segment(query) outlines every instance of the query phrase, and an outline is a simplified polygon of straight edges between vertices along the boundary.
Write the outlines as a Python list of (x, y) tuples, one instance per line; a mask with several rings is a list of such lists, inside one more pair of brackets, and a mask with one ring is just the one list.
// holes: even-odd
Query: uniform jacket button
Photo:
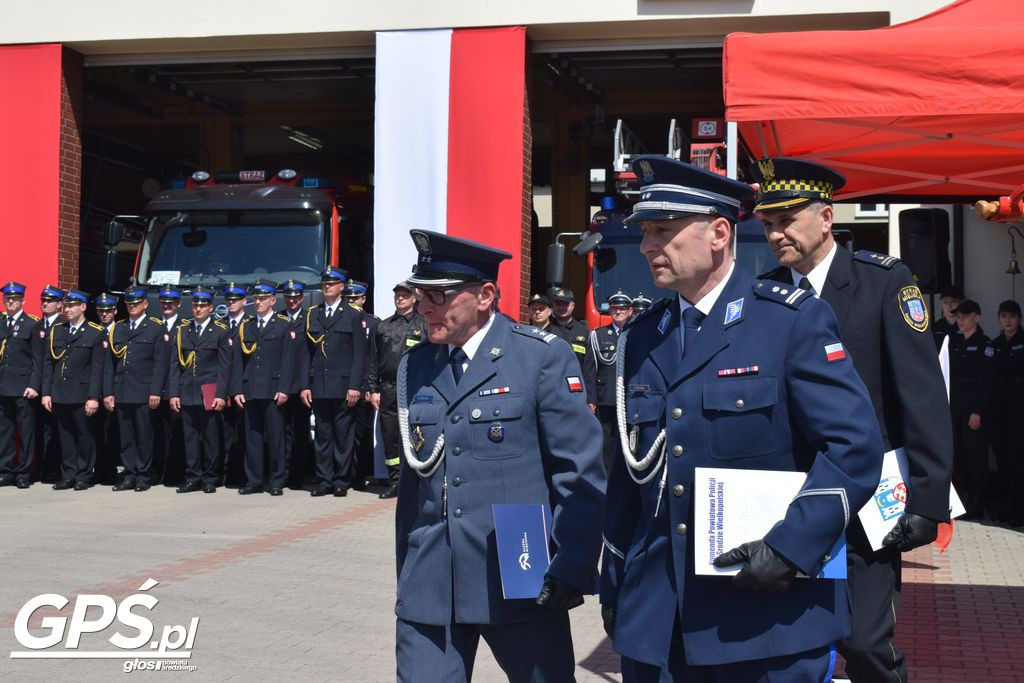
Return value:
[(681, 523), (676, 526), (676, 530), (677, 534), (681, 535), (685, 535), (687, 532), (687, 524)]
[(460, 446), (455, 446), (453, 449), (453, 455), (457, 455), (456, 456), (460, 455), (462, 450)]
[(673, 487), (673, 494), (678, 497), (683, 495), (685, 491), (685, 486), (678, 484)]
[(456, 476), (453, 480), (453, 485), (457, 487), (461, 485), (462, 481), (461, 477)]
[(453, 516), (460, 519), (463, 513), (461, 509), (462, 508), (456, 508), (456, 509), (453, 514), (455, 515)]
[(461, 416), (457, 414), (451, 417), (451, 422), (454, 423), (452, 424), (457, 423), (461, 420)]
[(738, 410), (743, 408), (745, 404), (744, 400), (741, 398), (735, 401), (735, 406)]
[(674, 408), (672, 411), (672, 415), (673, 419), (679, 419), (683, 414), (683, 413), (682, 409), (678, 408)]
[(481, 412), (480, 409), (473, 409), (471, 413), (471, 418), (476, 419), (477, 419), (481, 416)]
[(673, 447), (672, 452), (674, 456), (678, 457), (682, 455), (684, 450), (682, 445), (678, 445), (678, 444)]

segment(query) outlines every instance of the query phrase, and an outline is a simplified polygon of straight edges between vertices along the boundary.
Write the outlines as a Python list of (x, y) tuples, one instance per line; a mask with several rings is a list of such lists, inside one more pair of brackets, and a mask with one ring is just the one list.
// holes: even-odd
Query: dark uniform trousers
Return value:
[(238, 342), (235, 346), (232, 382), (235, 386), (232, 395), (242, 394), (245, 398), (244, 413), (245, 435), (245, 473), (247, 486), (253, 487), (284, 488), (287, 477), (284, 431), (285, 422), (283, 407), (276, 404), (273, 397), (277, 393), (289, 394), (293, 386), (296, 363), (294, 350), (298, 345), (298, 338), (286, 316), (273, 314), (261, 329), (258, 318), (250, 317), (239, 328)]
[(88, 485), (92, 484), (96, 453), (91, 423), (97, 416), (86, 417), (84, 404), (90, 399), (101, 402), (102, 398), (105, 356), (104, 339), (98, 325), (84, 321), (75, 335), (71, 335), (67, 322), (54, 325), (49, 334), (49, 357), (43, 362), (43, 395), (51, 396), (54, 420), (59, 437), (62, 455), (62, 478)]
[[(353, 447), (353, 485), (359, 487), (365, 485), (365, 479), (374, 477), (374, 423), (375, 411), (372, 405), (361, 397), (353, 409), (354, 426)], [(367, 357), (364, 383), (362, 387), (363, 394), (369, 390), (368, 378), (370, 369), (377, 364), (378, 355), (376, 333), (381, 320), (375, 316), (364, 312), (364, 319), (366, 323), (367, 343)]]
[[(53, 413), (42, 408), (38, 401), (33, 404), (36, 412), (36, 432), (35, 436), (37, 477), (44, 482), (54, 482), (60, 478), (62, 466), (62, 456), (59, 435)], [(43, 328), (41, 338), (43, 345), (43, 369), (50, 362), (49, 351), (47, 347), (51, 326), (44, 317), (39, 324)], [(62, 318), (58, 314), (54, 324), (58, 324)]]
[[(313, 454), (310, 434), (311, 428), (311, 409), (302, 403), (299, 393), (302, 378), (309, 375), (309, 357), (304, 348), (298, 348), (296, 355), (295, 381), (288, 401), (284, 404), (285, 428), (285, 447), (288, 463), (288, 474), (287, 478), (289, 489), (302, 490), (306, 477), (313, 473)], [(295, 331), (299, 347), (304, 346), (306, 309), (303, 309), (291, 322), (291, 330)]]
[[(956, 345), (950, 355), (950, 408), (953, 430), (954, 452), (953, 482), (964, 503), (969, 516), (979, 517), (984, 515), (984, 497), (988, 482), (988, 408), (991, 398), (994, 380), (993, 350), (987, 337), (978, 329), (974, 334)], [(981, 415), (981, 428), (976, 430), (970, 428), (969, 421), (971, 413)]]
[[(96, 418), (91, 423), (94, 433), (97, 454), (95, 469), (95, 478), (98, 484), (114, 484), (117, 480), (117, 467), (121, 462), (119, 428), (117, 415), (106, 410), (101, 406)], [(109, 337), (109, 327), (104, 326), (101, 331), (104, 337)]]
[(223, 411), (207, 410), (202, 389), (204, 385), (215, 384), (214, 397), (226, 400), (229, 394), (232, 361), (232, 347), (228, 342), (230, 334), (226, 325), (219, 321), (209, 320), (199, 334), (192, 320), (187, 320), (176, 330), (172, 345), (168, 394), (180, 400), (186, 463), (186, 479), (188, 483), (219, 486), (222, 475), (222, 451)]
[(560, 340), (533, 327), (515, 324), (497, 313), (464, 374), (456, 381), (447, 346), (422, 343), (405, 354), (399, 374), (406, 378), (410, 433), (405, 440), (421, 461), (434, 453), (439, 437), (444, 439), (444, 459), (430, 475), (417, 473), (407, 462), (402, 466), (396, 515), (397, 598), (396, 602), (398, 679), (402, 681), (468, 681), (479, 637), (484, 637), (510, 681), (573, 681), (574, 659), (567, 612), (536, 605), (533, 600), (503, 600), (494, 535), (493, 503), (550, 504), (553, 516), (552, 537), (560, 540), (546, 573), (586, 593), (593, 587), (601, 537), (595, 521), (600, 515), (605, 484), (596, 419), (586, 405), (578, 383), (565, 380), (575, 375), (579, 364)]
[(143, 316), (135, 323), (135, 330), (130, 320), (117, 321), (110, 336), (110, 351), (106, 357), (104, 395), (114, 395), (121, 446), (121, 456), (124, 467), (124, 477), (140, 484), (151, 484), (161, 471), (154, 465), (155, 436), (154, 423), (148, 403), (149, 396), (160, 396), (165, 394), (169, 362), (169, 334), (160, 319)]
[[(685, 681), (823, 680), (822, 653), (850, 632), (850, 618), (846, 582), (797, 579), (785, 593), (764, 593), (741, 589), (725, 578), (695, 575), (693, 553), (706, 557), (692, 534), (695, 497), (708, 495), (694, 489), (696, 466), (807, 472), (804, 485), (783, 519), (766, 534), (763, 541), (806, 574), (815, 575), (854, 514), (877, 488), (883, 445), (868, 393), (849, 356), (826, 352), (841, 336), (835, 316), (826, 303), (769, 281), (756, 281), (737, 266), (697, 331), (687, 324), (685, 345), (680, 343), (683, 325), (678, 299), (662, 300), (633, 322), (624, 341), (625, 415), (632, 455), (639, 461), (664, 437), (662, 455), (637, 472), (624, 456), (616, 459), (608, 482), (604, 529), (606, 549), (602, 571), (601, 602), (616, 607), (613, 646), (623, 657), (624, 681), (652, 679), (651, 666)], [(627, 669), (641, 669), (636, 679), (625, 676)], [(635, 668), (626, 658), (649, 665)]]
[[(837, 247), (820, 296), (832, 309), (840, 325), (840, 337), (870, 395), (886, 449), (904, 446), (911, 468), (909, 511), (940, 521), (948, 519), (948, 485), (952, 458), (950, 433), (942, 399), (945, 391), (927, 322), (929, 315), (911, 274), (899, 260), (887, 255), (864, 251), (853, 254), (843, 247)], [(839, 650), (847, 660), (846, 670), (852, 681), (906, 681), (907, 675), (903, 653), (894, 645), (895, 618), (901, 591), (901, 554), (895, 546), (873, 551), (857, 517), (853, 517), (847, 531), (848, 588), (852, 606), (852, 633), (840, 643)], [(791, 285), (791, 270), (780, 267), (766, 276)]]
[(397, 386), (396, 382), (398, 367), (404, 353), (427, 338), (425, 324), (420, 315), (412, 311), (404, 315), (394, 314), (377, 325), (375, 337), (376, 363), (369, 366), (369, 390), (380, 394), (379, 417), (389, 483), (397, 485), (402, 450), (397, 408)]
[(11, 321), (5, 316), (0, 317), (0, 339), (3, 343), (3, 349), (0, 353), (0, 475), (9, 475), (17, 479), (29, 479), (35, 450), (36, 416), (34, 402), (23, 397), (24, 391), (28, 388), (39, 390), (42, 381), (43, 341), (40, 336), (43, 327), (36, 318), (22, 312), (16, 321)]
[[(245, 484), (244, 462), (245, 458), (245, 436), (244, 417), (241, 407), (235, 404), (233, 399), (229, 399), (229, 404), (223, 411), (224, 470), (223, 474), (224, 484), (230, 487), (239, 487)], [(230, 344), (232, 348), (238, 343), (238, 326), (232, 327), (232, 321), (228, 321)]]
[(309, 376), (304, 378), (303, 389), (308, 388), (312, 394), (312, 408), (315, 422), (314, 445), (318, 485), (349, 488), (354, 478), (353, 458), (354, 442), (353, 424), (355, 408), (347, 405), (345, 397), (348, 390), (363, 391), (368, 345), (363, 313), (340, 300), (334, 314), (327, 320), (324, 304), (307, 310), (307, 342), (305, 350), (309, 355)]
[(587, 343), (588, 357), (588, 364), (595, 368), (597, 414), (602, 427), (603, 441), (602, 455), (606, 471), (610, 471), (614, 459), (619, 452), (619, 434), (617, 426), (615, 394), (616, 380), (616, 364), (619, 335), (613, 324), (596, 329), (591, 333)]
[(1004, 521), (1024, 521), (1024, 331), (1019, 329), (1009, 340), (1004, 334), (999, 334), (991, 343), (994, 350), (995, 374), (994, 392), (988, 413), (990, 443), (997, 462), (997, 473), (986, 495), (988, 507), (996, 517)]

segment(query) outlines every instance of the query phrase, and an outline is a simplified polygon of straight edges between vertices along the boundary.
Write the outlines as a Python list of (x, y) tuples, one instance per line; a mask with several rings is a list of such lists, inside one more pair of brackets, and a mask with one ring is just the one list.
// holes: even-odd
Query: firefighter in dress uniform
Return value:
[[(229, 398), (228, 405), (223, 412), (224, 428), (224, 486), (240, 488), (245, 485), (245, 428), (242, 407)], [(238, 336), (241, 324), (246, 318), (245, 306), (247, 302), (248, 286), (229, 281), (224, 290), (224, 300), (229, 312), (224, 320), (228, 328), (228, 343), (233, 355), (234, 348), (238, 343)]]
[(2, 289), (5, 313), (0, 320), (0, 486), (16, 486), (22, 490), (31, 486), (31, 464), (35, 453), (36, 419), (35, 401), (40, 395), (44, 343), (41, 337), (42, 327), (38, 318), (26, 312), (22, 309), (26, 286), (10, 280)]
[[(101, 410), (98, 417), (93, 423), (97, 448), (97, 458), (95, 470), (95, 481), (101, 485), (115, 485), (117, 481), (117, 468), (120, 462), (120, 443), (117, 416), (109, 411)], [(117, 313), (118, 297), (108, 292), (104, 292), (93, 299), (94, 308), (104, 336), (109, 337), (109, 333), (115, 322)]]
[[(36, 463), (39, 479), (45, 483), (52, 483), (61, 480), (62, 456), (58, 431), (52, 413), (44, 409), (40, 402), (35, 404), (36, 411), (36, 440), (37, 456)], [(62, 321), (62, 302), (66, 292), (48, 283), (40, 292), (41, 315), (39, 336), (43, 343), (43, 368), (49, 360), (47, 345), (50, 329), (56, 324)]]
[(367, 283), (355, 280), (348, 280), (343, 290), (344, 299), (350, 306), (363, 314), (367, 339), (367, 356), (363, 392), (363, 397), (356, 405), (354, 413), (355, 423), (354, 432), (352, 489), (364, 491), (368, 479), (374, 476), (374, 453), (373, 438), (375, 410), (373, 404), (370, 385), (370, 376), (371, 368), (375, 367), (378, 361), (377, 330), (381, 320), (376, 316), (364, 310), (368, 287)]
[[(411, 233), (420, 258), (408, 283), (418, 288), (418, 309), (427, 324), (429, 340), (414, 347), (403, 357), (398, 374), (398, 406), (404, 456), (396, 514), (397, 561), (397, 677), (399, 681), (465, 681), (471, 678), (474, 656), (481, 635), (510, 681), (573, 681), (574, 660), (568, 613), (594, 585), (600, 538), (598, 525), (605, 485), (598, 422), (587, 406), (578, 363), (568, 347), (550, 333), (516, 323), (493, 311), (499, 262), (511, 255), (478, 243), (416, 229)], [(504, 599), (494, 539), (493, 503), (550, 504), (552, 515), (550, 564), (536, 600)]]
[[(631, 325), (619, 343), (617, 412), (621, 453), (609, 478), (604, 532), (605, 550), (601, 591), (605, 624), (622, 659), (623, 681), (720, 681), (830, 680), (836, 642), (846, 635), (850, 626), (845, 580), (796, 579), (797, 571), (816, 577), (850, 521), (878, 486), (883, 447), (868, 395), (841, 343), (836, 318), (827, 304), (796, 288), (754, 278), (734, 261), (733, 238), (740, 207), (754, 192), (747, 185), (665, 157), (641, 156), (633, 161), (633, 170), (645, 185), (628, 221), (639, 223), (644, 235), (640, 246), (658, 287), (678, 291), (679, 297), (662, 299)], [(705, 542), (693, 539), (694, 501), (709, 494), (694, 489), (696, 467), (806, 472), (806, 479), (783, 518), (762, 538), (716, 554), (714, 566), (740, 569), (733, 577), (696, 575), (695, 563), (709, 561)]]
[(311, 409), (303, 403), (299, 394), (303, 379), (309, 375), (309, 355), (304, 347), (305, 323), (307, 308), (303, 306), (305, 295), (305, 285), (299, 281), (290, 279), (279, 286), (279, 292), (283, 297), (285, 304), (284, 314), (290, 319), (291, 327), (300, 343), (296, 353), (296, 366), (293, 387), (289, 394), (289, 399), (284, 405), (286, 420), (285, 442), (288, 461), (288, 487), (294, 490), (302, 490), (307, 476), (312, 473)]

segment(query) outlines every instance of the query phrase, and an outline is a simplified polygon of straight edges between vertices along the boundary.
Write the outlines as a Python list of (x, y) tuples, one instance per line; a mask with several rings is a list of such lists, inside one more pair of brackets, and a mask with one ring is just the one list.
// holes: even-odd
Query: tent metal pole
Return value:
[(732, 121), (726, 121), (726, 150), (727, 176), (733, 179), (737, 179), (738, 175), (738, 148), (739, 140), (737, 123)]

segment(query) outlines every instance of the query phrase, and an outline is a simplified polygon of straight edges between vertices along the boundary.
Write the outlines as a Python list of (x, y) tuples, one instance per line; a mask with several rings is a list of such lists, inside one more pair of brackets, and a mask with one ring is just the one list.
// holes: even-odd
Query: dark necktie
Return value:
[(460, 347), (456, 347), (451, 353), (450, 359), (452, 370), (457, 385), (463, 376), (463, 364), (468, 360), (468, 356), (464, 350)]
[(258, 332), (262, 332), (263, 329), (265, 324), (265, 320), (261, 318), (258, 321), (257, 326)]
[(691, 306), (682, 312), (682, 319), (684, 327), (684, 333), (683, 354), (684, 356), (691, 347), (693, 341), (703, 320), (705, 315), (695, 308)]
[(232, 331), (236, 329), (238, 324), (236, 320), (232, 319), (231, 322), (230, 327)]
[(332, 311), (334, 310), (330, 307), (326, 307), (326, 320), (330, 320), (332, 316)]
[(813, 287), (809, 281), (810, 280), (806, 277), (802, 277), (798, 285), (799, 289), (807, 290), (811, 295), (815, 295), (816, 291)]

